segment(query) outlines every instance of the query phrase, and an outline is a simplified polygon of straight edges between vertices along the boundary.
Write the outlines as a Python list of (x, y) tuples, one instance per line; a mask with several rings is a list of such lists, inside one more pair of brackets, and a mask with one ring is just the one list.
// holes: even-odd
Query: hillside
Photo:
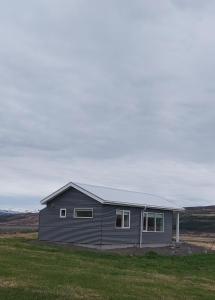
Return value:
[(194, 207), (192, 208), (188, 207), (184, 213), (181, 213), (180, 220), (180, 228), (182, 232), (192, 231), (195, 232), (202, 232), (215, 233), (215, 206), (209, 206), (205, 207)]
[(38, 213), (11, 213), (9, 214), (1, 214), (0, 217), (0, 232), (8, 232), (25, 231), (23, 232), (30, 231), (36, 231), (38, 228), (38, 221), (39, 223)]

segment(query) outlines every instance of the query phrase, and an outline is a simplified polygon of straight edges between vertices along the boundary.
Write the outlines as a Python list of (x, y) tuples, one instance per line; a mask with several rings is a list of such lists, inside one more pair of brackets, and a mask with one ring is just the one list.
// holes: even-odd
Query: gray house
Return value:
[(179, 242), (179, 211), (183, 209), (169, 200), (154, 195), (105, 187), (82, 184), (71, 182), (42, 200), (41, 203), (47, 206), (39, 212), (39, 239), (45, 241), (69, 243), (91, 247), (105, 248), (154, 246), (169, 245), (172, 241), (173, 213), (177, 212), (176, 233), (176, 241)]

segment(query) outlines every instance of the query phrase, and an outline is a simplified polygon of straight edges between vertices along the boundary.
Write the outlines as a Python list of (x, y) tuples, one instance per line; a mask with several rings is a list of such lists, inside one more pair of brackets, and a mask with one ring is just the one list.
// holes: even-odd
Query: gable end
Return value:
[(92, 198), (100, 203), (104, 203), (104, 200), (93, 194), (94, 193), (89, 192), (83, 188), (71, 182), (56, 191), (43, 199), (39, 202), (41, 202), (41, 204), (46, 204), (50, 201), (54, 199), (54, 198), (68, 190), (69, 188), (73, 188), (90, 197), (91, 198)]

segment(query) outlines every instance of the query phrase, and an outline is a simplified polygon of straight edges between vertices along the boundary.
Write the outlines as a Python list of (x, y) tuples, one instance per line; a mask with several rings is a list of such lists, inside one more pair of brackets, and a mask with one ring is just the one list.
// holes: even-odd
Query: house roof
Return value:
[(121, 205), (126, 206), (145, 207), (156, 208), (168, 210), (183, 210), (183, 207), (179, 206), (175, 201), (151, 194), (144, 193), (113, 188), (86, 184), (71, 182), (45, 198), (41, 200), (41, 204), (45, 204), (50, 201), (58, 195), (62, 193), (71, 187), (76, 189), (103, 204)]

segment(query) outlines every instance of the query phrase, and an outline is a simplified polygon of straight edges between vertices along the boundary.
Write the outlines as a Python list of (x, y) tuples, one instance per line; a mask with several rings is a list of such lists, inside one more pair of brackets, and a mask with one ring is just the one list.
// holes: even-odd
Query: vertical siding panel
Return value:
[[(101, 210), (102, 206), (100, 203), (86, 195), (78, 191), (73, 188), (71, 188), (66, 191), (48, 203), (47, 207), (40, 211), (39, 238), (41, 240), (60, 242), (77, 243), (96, 244), (100, 244), (101, 234)], [(82, 219), (74, 218), (73, 214), (74, 208), (93, 208), (93, 219)], [(60, 208), (67, 208), (67, 218), (60, 218), (59, 216)]]

